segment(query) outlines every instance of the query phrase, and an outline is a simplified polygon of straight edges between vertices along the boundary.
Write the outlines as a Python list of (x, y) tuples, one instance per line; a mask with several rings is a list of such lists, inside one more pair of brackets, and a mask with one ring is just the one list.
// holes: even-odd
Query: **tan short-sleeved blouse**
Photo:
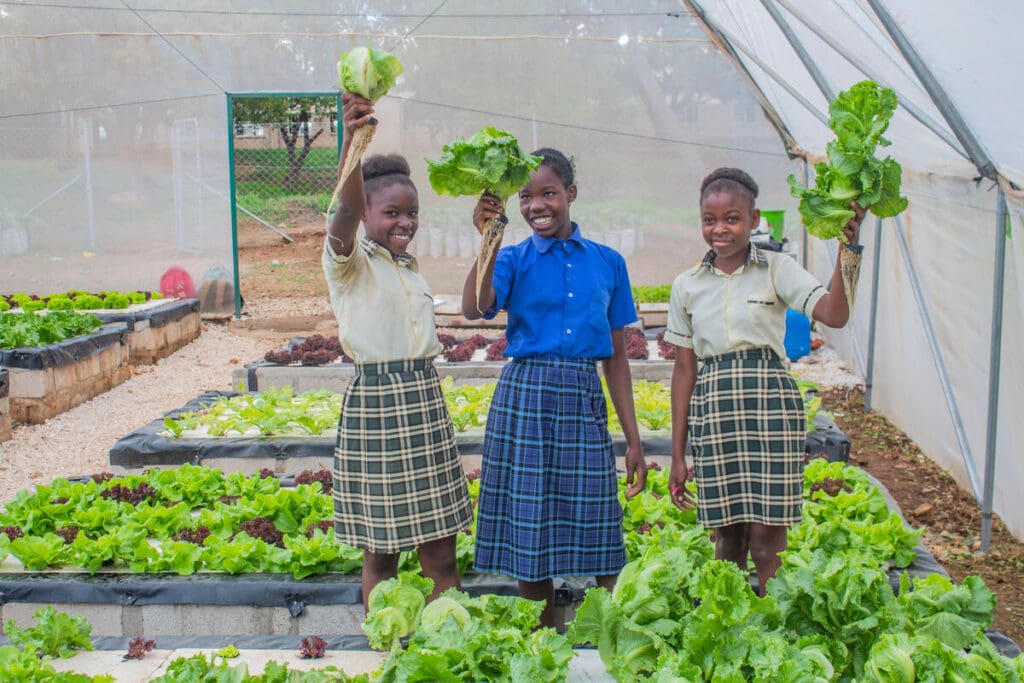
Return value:
[(825, 288), (789, 255), (766, 251), (752, 245), (747, 261), (730, 275), (713, 267), (714, 251), (709, 251), (700, 264), (678, 276), (673, 283), (664, 340), (679, 346), (693, 348), (698, 359), (747, 348), (768, 347), (785, 359), (784, 337), (786, 309), (793, 308), (811, 318), (814, 307), (826, 293)]
[(334, 312), (339, 324), (339, 336), (343, 350), (357, 362), (372, 362), (433, 357), (442, 352), (443, 348), (437, 337), (434, 314), (434, 300), (426, 282), (419, 273), (415, 258), (409, 254), (401, 254), (394, 258), (386, 249), (364, 235), (348, 257), (337, 255), (326, 240), (322, 261)]

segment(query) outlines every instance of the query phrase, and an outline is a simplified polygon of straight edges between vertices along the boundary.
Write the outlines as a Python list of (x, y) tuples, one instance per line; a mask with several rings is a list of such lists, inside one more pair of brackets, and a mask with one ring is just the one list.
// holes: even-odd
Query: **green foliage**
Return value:
[[(281, 663), (271, 660), (265, 664), (263, 674), (251, 674), (245, 661), (232, 665), (219, 651), (208, 655), (200, 653), (187, 657), (179, 657), (169, 663), (165, 673), (159, 677), (151, 679), (151, 683), (191, 683), (195, 682), (244, 683), (370, 683), (370, 676), (363, 674), (349, 677), (340, 669), (334, 666), (304, 670), (290, 670), (287, 663)], [(237, 654), (237, 649), (230, 646)]]
[(394, 84), (403, 70), (403, 66), (395, 56), (383, 50), (360, 46), (342, 54), (338, 64), (339, 87), (344, 91), (357, 94), (372, 101), (376, 101), (385, 95)]
[(788, 179), (792, 195), (800, 200), (799, 210), (809, 233), (824, 240), (834, 237), (844, 240), (843, 228), (854, 215), (849, 203), (854, 200), (880, 218), (893, 217), (907, 208), (908, 200), (900, 195), (901, 166), (889, 156), (880, 161), (874, 154), (877, 146), (888, 146), (892, 144), (883, 135), (897, 106), (896, 92), (867, 79), (839, 94), (830, 104), (829, 125), (837, 137), (826, 145), (827, 162), (815, 163), (815, 188), (805, 188), (791, 174)]
[(443, 147), (442, 157), (435, 161), (427, 160), (429, 179), (433, 188), (438, 194), (454, 196), (472, 195), (477, 196), (487, 190), (504, 201), (529, 181), (530, 172), (538, 168), (542, 158), (526, 154), (520, 147), (516, 138), (509, 132), (489, 126), (482, 129), (468, 141), (458, 138)]
[(102, 308), (107, 309), (122, 309), (127, 308), (131, 305), (132, 301), (127, 295), (115, 292), (110, 292), (105, 295), (102, 301)]
[(45, 315), (37, 315), (31, 312), (6, 312), (0, 315), (0, 348), (31, 348), (55, 343), (78, 335), (91, 333), (103, 324), (96, 316), (68, 311), (56, 311)]
[(85, 294), (79, 296), (74, 299), (74, 308), (77, 310), (92, 310), (104, 308), (103, 299), (93, 294)]
[(7, 620), (3, 628), (13, 644), (20, 646), (27, 652), (35, 653), (40, 656), (59, 657), (72, 657), (78, 649), (93, 650), (90, 638), (92, 626), (84, 617), (70, 615), (58, 611), (51, 605), (36, 611), (33, 616), (37, 623), (29, 627), (19, 627), (14, 620)]
[(634, 301), (640, 303), (669, 303), (672, 285), (668, 284), (666, 285), (649, 286), (641, 285), (631, 285), (632, 293)]
[[(446, 591), (430, 604), (424, 605), (422, 598), (432, 589), (432, 581), (411, 575), (401, 575), (377, 585), (385, 587), (375, 596), (371, 593), (369, 614), (364, 628), (374, 646), (390, 650), (376, 680), (387, 683), (397, 681), (535, 681), (543, 683), (565, 680), (573, 651), (568, 641), (550, 628), (534, 630), (538, 625), (542, 603), (511, 596), (485, 595), (475, 598), (455, 589)], [(409, 634), (408, 646), (403, 648), (398, 639)]]

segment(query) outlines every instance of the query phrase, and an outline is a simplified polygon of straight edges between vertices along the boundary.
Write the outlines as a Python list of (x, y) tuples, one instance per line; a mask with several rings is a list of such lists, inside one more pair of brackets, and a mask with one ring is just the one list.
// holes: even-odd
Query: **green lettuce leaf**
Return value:
[(844, 240), (843, 228), (854, 215), (849, 202), (854, 201), (881, 218), (895, 216), (907, 208), (908, 200), (900, 195), (901, 166), (890, 157), (880, 160), (875, 156), (876, 147), (892, 144), (883, 135), (897, 106), (896, 92), (867, 79), (839, 94), (829, 105), (829, 125), (837, 137), (826, 145), (826, 162), (815, 163), (815, 187), (805, 187), (791, 174), (787, 179), (792, 195), (800, 200), (799, 211), (809, 233), (821, 239), (837, 238)]
[(338, 63), (339, 85), (344, 91), (354, 93), (372, 101), (376, 101), (385, 95), (394, 84), (403, 70), (402, 64), (395, 56), (385, 51), (367, 47), (357, 47), (343, 54)]
[(468, 141), (458, 138), (444, 147), (442, 157), (437, 160), (427, 160), (430, 184), (438, 194), (454, 196), (472, 195), (477, 196), (487, 191), (497, 196), (503, 201), (515, 193), (529, 181), (530, 172), (539, 166), (542, 158), (525, 154), (519, 146), (517, 139), (509, 132), (489, 126), (482, 129)]

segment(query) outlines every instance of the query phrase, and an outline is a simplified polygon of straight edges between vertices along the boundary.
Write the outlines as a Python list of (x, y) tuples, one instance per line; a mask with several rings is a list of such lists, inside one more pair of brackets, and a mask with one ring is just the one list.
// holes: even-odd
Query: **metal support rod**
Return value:
[[(783, 7), (827, 45), (853, 65), (867, 77), (883, 85), (889, 80), (863, 60), (857, 54), (840, 43), (835, 37), (805, 15), (788, 0), (773, 0)], [(969, 160), (968, 156), (957, 139), (953, 136), (936, 121), (914, 104), (910, 99), (897, 92), (900, 107), (907, 111), (911, 116), (950, 146), (956, 153)]]
[(796, 34), (790, 26), (772, 0), (761, 0), (762, 4), (782, 32), (823, 95), (829, 102), (835, 98), (835, 92), (816, 63), (811, 57)]
[(988, 552), (991, 541), (997, 436), (998, 430), (999, 388), (1000, 383), (1002, 328), (1006, 247), (1006, 224), (1009, 217), (1003, 189), (1000, 185), (998, 189), (997, 203), (996, 247), (995, 252), (993, 291), (993, 307), (991, 329), (989, 383), (983, 494), (981, 500), (981, 552)]
[[(808, 261), (809, 236), (805, 225), (803, 226), (802, 237), (802, 266), (807, 271)], [(803, 183), (805, 187), (809, 187), (809, 163), (805, 155), (803, 158)]]
[(866, 0), (874, 12), (936, 106), (982, 176), (992, 179), (997, 178), (997, 172), (989, 157), (953, 102), (880, 0)]
[(974, 495), (979, 501), (982, 496), (982, 487), (955, 397), (938, 343), (925, 300), (907, 242), (901, 217), (896, 215), (896, 236), (912, 288), (923, 326), (954, 428), (957, 440)]
[(230, 204), (231, 216), (233, 271), (234, 299), (235, 309), (234, 314), (236, 319), (241, 317), (242, 302), (240, 288), (238, 240), (237, 193), (235, 171), (234, 128), (233, 97), (230, 93), (226, 95), (227, 112), (229, 170)]
[(870, 304), (870, 310), (867, 357), (867, 366), (865, 376), (865, 388), (864, 411), (869, 413), (872, 408), (874, 364), (876, 345), (878, 297), (881, 253), (882, 223), (882, 218), (876, 218), (874, 237), (874, 256), (872, 268), (872, 290)]
[(79, 174), (56, 190), (52, 192), (40, 200), (22, 215), (27, 218), (38, 209), (63, 192), (71, 187), (76, 183), (83, 178), (82, 174)]
[(91, 128), (91, 123), (83, 120), (82, 129), (83, 172), (86, 198), (87, 226), (88, 243), (91, 250), (96, 250), (95, 202), (94, 197), (94, 190), (92, 178)]

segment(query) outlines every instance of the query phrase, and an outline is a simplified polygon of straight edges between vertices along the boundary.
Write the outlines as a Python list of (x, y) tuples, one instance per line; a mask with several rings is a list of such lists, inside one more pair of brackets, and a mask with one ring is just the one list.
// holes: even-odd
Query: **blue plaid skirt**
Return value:
[(529, 358), (512, 360), (503, 370), (491, 403), (484, 440), (474, 566), (477, 571), (500, 573), (522, 580), (535, 581), (556, 577), (618, 574), (626, 560), (622, 529), (622, 509), (618, 499), (615, 460), (607, 424), (607, 407), (594, 360)]

